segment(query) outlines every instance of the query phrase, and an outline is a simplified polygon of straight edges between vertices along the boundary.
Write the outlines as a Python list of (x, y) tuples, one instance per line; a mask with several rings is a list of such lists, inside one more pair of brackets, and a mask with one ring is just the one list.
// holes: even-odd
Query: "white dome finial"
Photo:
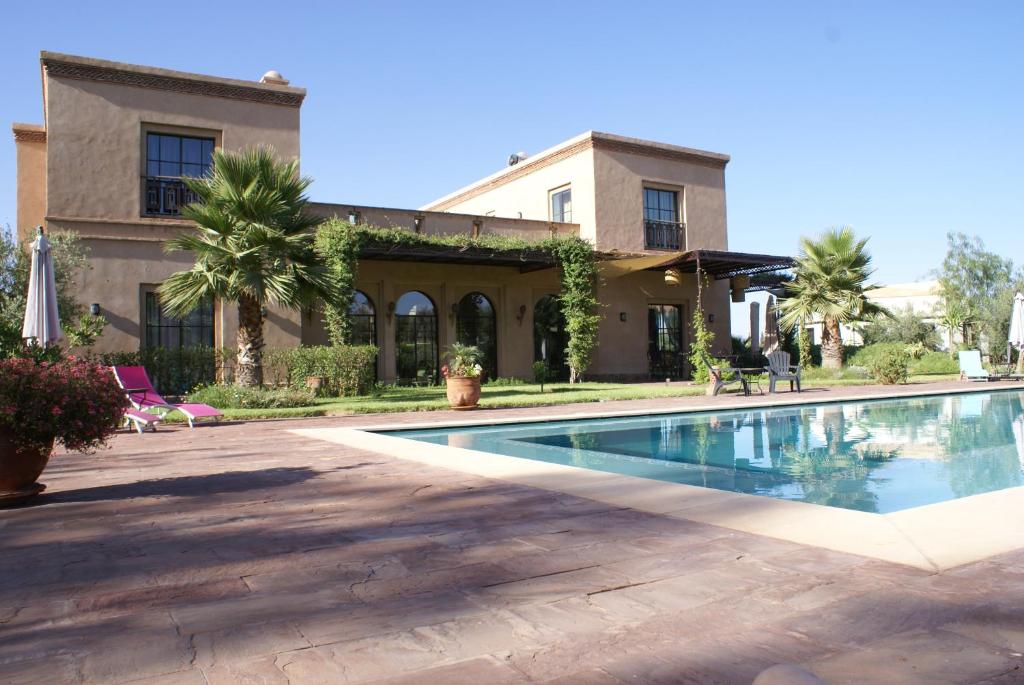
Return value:
[(264, 74), (260, 80), (260, 83), (279, 85), (288, 85), (290, 82), (286, 79), (276, 70), (269, 70)]

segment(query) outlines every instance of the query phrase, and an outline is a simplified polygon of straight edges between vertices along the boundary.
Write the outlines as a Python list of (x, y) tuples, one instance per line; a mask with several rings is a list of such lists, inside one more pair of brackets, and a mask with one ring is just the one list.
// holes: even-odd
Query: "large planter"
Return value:
[(45, 485), (36, 482), (46, 466), (52, 451), (53, 441), (41, 447), (33, 447), (20, 444), (16, 439), (16, 433), (3, 426), (0, 430), (0, 507), (9, 506), (22, 503), (45, 489)]
[(455, 376), (446, 378), (446, 394), (451, 408), (458, 410), (469, 410), (477, 408), (481, 392), (481, 380), (479, 376), (473, 377)]

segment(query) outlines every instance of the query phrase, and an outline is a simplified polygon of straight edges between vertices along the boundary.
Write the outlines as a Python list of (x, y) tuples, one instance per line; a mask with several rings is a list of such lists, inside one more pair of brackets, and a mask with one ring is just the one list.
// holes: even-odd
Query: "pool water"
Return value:
[(1017, 391), (988, 392), (697, 413), (383, 432), (393, 436), (492, 453), (716, 489), (870, 512), (885, 513), (1022, 485), (1024, 481), (1024, 393)]

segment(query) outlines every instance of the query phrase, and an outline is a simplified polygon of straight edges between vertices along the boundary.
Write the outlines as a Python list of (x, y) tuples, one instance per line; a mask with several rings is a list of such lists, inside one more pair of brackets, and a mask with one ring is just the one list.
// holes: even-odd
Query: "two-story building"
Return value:
[[(191, 265), (188, 254), (165, 254), (162, 242), (191, 226), (178, 213), (191, 198), (180, 178), (207, 173), (213, 149), (239, 150), (252, 145), (271, 145), (283, 159), (300, 158), (300, 110), (306, 93), (272, 71), (258, 81), (242, 81), (45, 52), (41, 54), (44, 125), (14, 124), (18, 163), (17, 220), (19, 235), (26, 240), (34, 226), (78, 233), (89, 251), (90, 269), (79, 278), (80, 298), (110, 322), (96, 348), (104, 352), (149, 346), (232, 345), (237, 326), (234, 306), (213, 301), (183, 319), (166, 316), (154, 290), (168, 275)], [(704, 310), (720, 354), (730, 347), (729, 301), (742, 298), (750, 274), (788, 267), (788, 257), (728, 252), (724, 155), (590, 131), (530, 157), (513, 156), (501, 171), (417, 209), (391, 209), (340, 203), (315, 203), (314, 211), (359, 223), (400, 228), (426, 234), (512, 235), (540, 240), (555, 234), (576, 234), (592, 242), (602, 258), (600, 342), (588, 378), (684, 378), (690, 319), (696, 302), (698, 266), (711, 280), (703, 295)], [(366, 251), (361, 255), (353, 313), (357, 340), (380, 346), (379, 377), (384, 381), (421, 382), (435, 381), (443, 348), (455, 341), (475, 343), (484, 351), (489, 376), (530, 377), (532, 362), (542, 358), (561, 371), (566, 335), (558, 307), (558, 267), (544, 254), (508, 256), (485, 250), (417, 249)], [(320, 315), (269, 307), (266, 316), (266, 340), (273, 347), (327, 342)]]

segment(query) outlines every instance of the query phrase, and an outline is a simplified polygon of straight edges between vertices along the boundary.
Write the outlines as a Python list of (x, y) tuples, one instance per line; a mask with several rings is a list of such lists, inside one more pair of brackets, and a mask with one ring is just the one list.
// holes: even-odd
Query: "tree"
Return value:
[(828, 229), (816, 241), (805, 237), (801, 239), (801, 249), (796, 261), (794, 280), (786, 285), (788, 295), (778, 303), (781, 311), (780, 325), (787, 329), (803, 325), (807, 321), (818, 319), (822, 320), (822, 367), (840, 369), (844, 360), (840, 324), (876, 316), (889, 315), (888, 311), (867, 299), (867, 293), (878, 286), (867, 285), (867, 281), (873, 272), (870, 254), (865, 250), (867, 239), (857, 240), (851, 227)]
[(930, 350), (938, 349), (940, 342), (940, 338), (935, 325), (926, 321), (924, 317), (916, 313), (911, 306), (907, 305), (903, 310), (893, 312), (891, 317), (882, 316), (868, 322), (861, 328), (861, 334), (865, 345), (880, 343), (904, 343), (910, 345), (919, 344)]
[(251, 387), (262, 384), (263, 308), (269, 304), (295, 309), (311, 306), (319, 298), (332, 300), (334, 290), (328, 270), (314, 251), (314, 233), (321, 220), (308, 212), (305, 193), (312, 179), (298, 175), (298, 161), (280, 162), (271, 148), (257, 147), (238, 153), (214, 151), (212, 171), (205, 177), (184, 179), (199, 200), (184, 207), (181, 215), (196, 222), (195, 229), (166, 242), (166, 251), (190, 251), (196, 256), (193, 268), (173, 274), (158, 289), (164, 309), (172, 316), (183, 316), (211, 297), (237, 304), (238, 316), (236, 383)]
[[(58, 306), (63, 330), (71, 346), (91, 347), (107, 322), (102, 317), (86, 314), (84, 306), (76, 300), (77, 291), (76, 278), (84, 269), (88, 269), (86, 250), (74, 232), (48, 234), (54, 266)], [(31, 266), (31, 244), (19, 245), (12, 230), (0, 230), (0, 358), (21, 355), (23, 347), (21, 334), (26, 304)]]
[(935, 273), (942, 287), (941, 309), (956, 315), (965, 343), (978, 346), (987, 354), (998, 356), (1005, 354), (1015, 284), (1018, 288), (1023, 277), (1019, 271), (1015, 274), (1012, 260), (986, 250), (980, 238), (956, 232), (947, 233), (947, 252), (942, 265)]
[(957, 299), (946, 297), (944, 292), (936, 309), (935, 316), (940, 326), (946, 331), (948, 352), (952, 355), (955, 351), (955, 332), (960, 331), (962, 335), (969, 321), (969, 310), (965, 303)]

